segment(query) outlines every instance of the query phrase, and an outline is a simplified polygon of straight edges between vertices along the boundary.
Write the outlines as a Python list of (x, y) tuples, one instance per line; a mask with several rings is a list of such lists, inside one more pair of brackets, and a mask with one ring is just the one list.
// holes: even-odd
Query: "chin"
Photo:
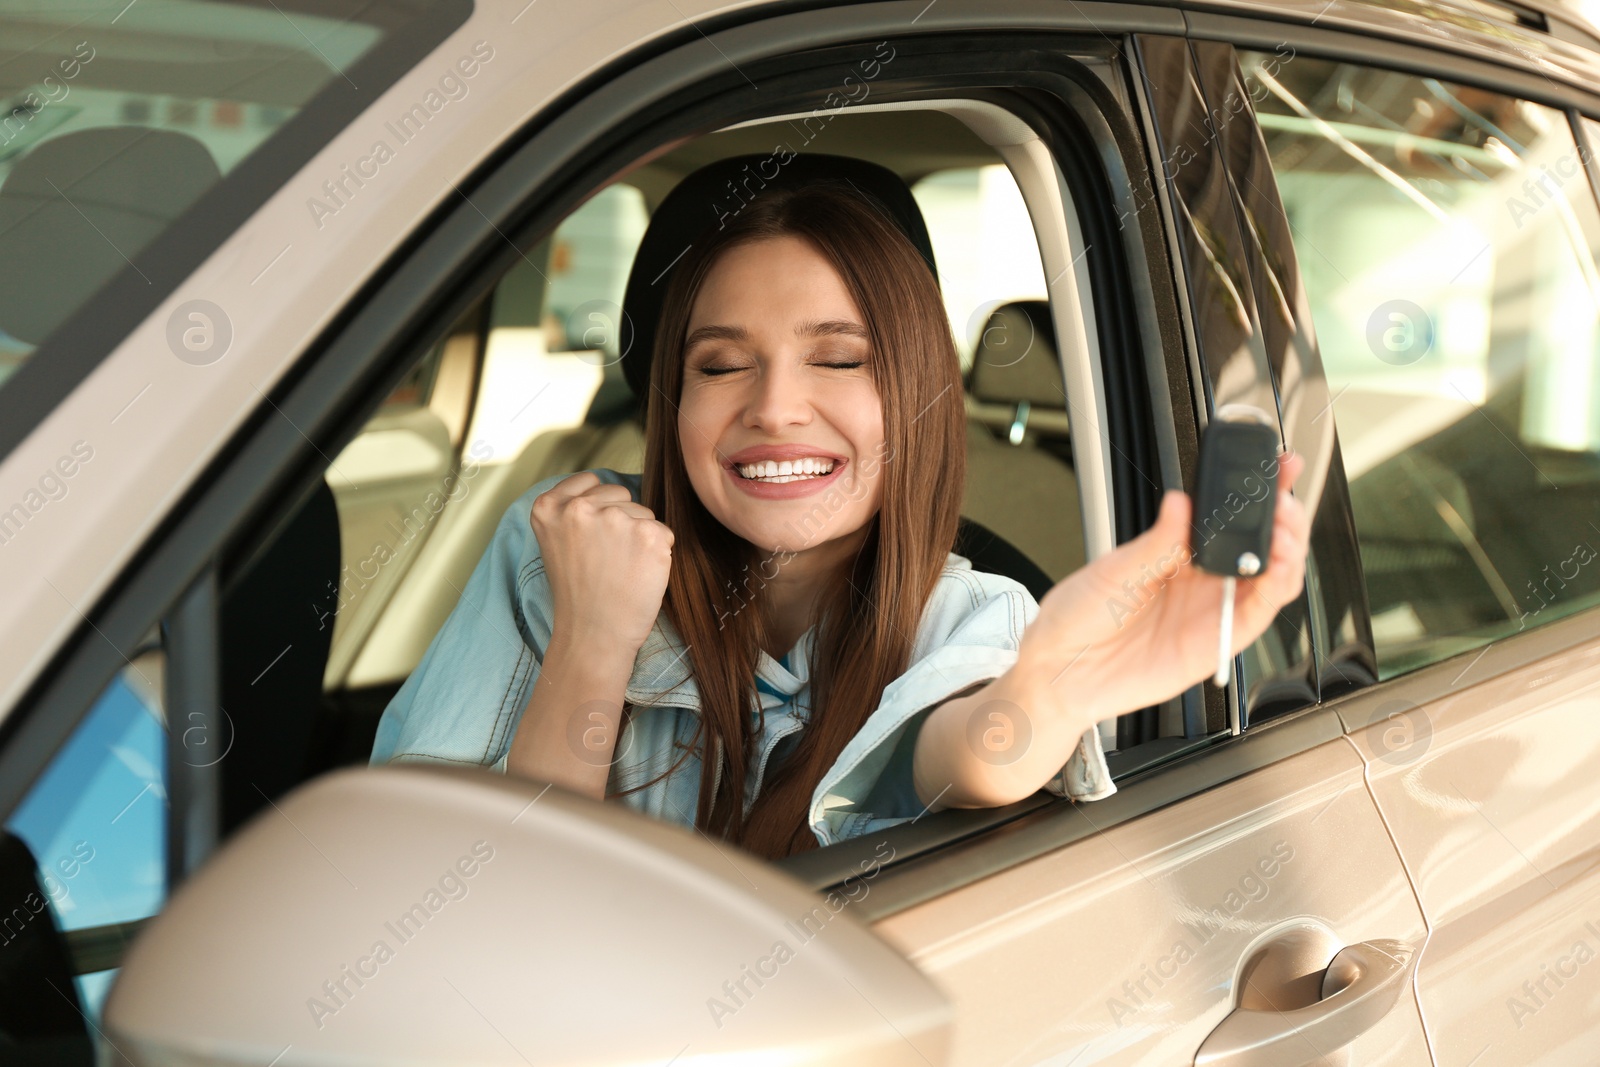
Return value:
[(750, 544), (763, 556), (794, 553), (802, 550), (803, 546), (795, 544), (793, 531), (784, 529), (784, 524), (739, 524), (729, 525), (725, 523), (732, 532)]

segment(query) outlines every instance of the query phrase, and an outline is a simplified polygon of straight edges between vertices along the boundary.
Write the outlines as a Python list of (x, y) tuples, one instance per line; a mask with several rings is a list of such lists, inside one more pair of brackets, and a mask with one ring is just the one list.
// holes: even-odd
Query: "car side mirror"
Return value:
[(104, 1005), (103, 1026), (110, 1045), (131, 1064), (388, 1065), (728, 1063), (919, 1065), (947, 1063), (952, 1008), (931, 981), (851, 915), (837, 894), (826, 900), (759, 858), (680, 826), (485, 769), (402, 764), (335, 771), (302, 786), (248, 823), (181, 888), (131, 947)]

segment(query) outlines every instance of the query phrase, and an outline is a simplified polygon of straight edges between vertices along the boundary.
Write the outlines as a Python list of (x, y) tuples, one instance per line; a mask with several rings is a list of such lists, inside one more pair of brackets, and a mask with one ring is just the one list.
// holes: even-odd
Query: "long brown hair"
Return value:
[[(922, 255), (882, 208), (840, 180), (819, 180), (799, 187), (769, 188), (748, 201), (729, 224), (705, 233), (680, 261), (666, 292), (651, 368), (641, 502), (674, 531), (674, 549), (663, 609), (683, 640), (700, 697), (700, 721), (693, 747), (703, 758), (695, 825), (768, 859), (817, 847), (808, 819), (811, 795), (822, 776), (880, 703), (884, 688), (906, 670), (921, 617), (955, 537), (965, 478), (964, 415), (959, 360), (936, 281)], [(811, 716), (790, 756), (766, 778), (747, 819), (743, 810), (746, 770), (756, 739), (749, 723), (756, 709), (755, 670), (766, 633), (764, 611), (745, 611), (736, 586), (767, 554), (722, 526), (702, 504), (688, 479), (677, 430), (687, 324), (698, 290), (721, 253), (737, 245), (780, 236), (803, 237), (830, 262), (866, 319), (872, 353), (869, 364), (883, 408), (882, 502), (854, 559), (839, 568), (817, 601), (816, 632), (810, 669)], [(712, 795), (719, 760), (720, 788)]]

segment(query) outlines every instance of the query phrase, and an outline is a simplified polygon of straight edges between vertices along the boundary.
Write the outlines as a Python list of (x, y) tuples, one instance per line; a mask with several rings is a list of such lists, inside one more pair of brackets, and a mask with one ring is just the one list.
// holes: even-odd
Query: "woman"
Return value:
[[(965, 432), (959, 364), (934, 276), (902, 230), (844, 183), (766, 190), (685, 252), (667, 289), (652, 367), (642, 476), (601, 469), (543, 480), (511, 506), (455, 610), (382, 717), (371, 762), (407, 758), (483, 764), (599, 797), (608, 796), (775, 858), (948, 808), (1004, 805), (1043, 788), (1089, 800), (1112, 792), (1093, 724), (1179, 693), (1215, 669), (1221, 580), (1187, 565), (1189, 497), (1169, 490), (1153, 528), (1055, 585), (1040, 603), (1012, 579), (977, 571), (952, 551), (965, 478)], [(1248, 645), (1302, 588), (1308, 520), (1288, 490), (1301, 460), (1280, 463), (1278, 513), (1269, 570), (1240, 584), (1232, 649)]]

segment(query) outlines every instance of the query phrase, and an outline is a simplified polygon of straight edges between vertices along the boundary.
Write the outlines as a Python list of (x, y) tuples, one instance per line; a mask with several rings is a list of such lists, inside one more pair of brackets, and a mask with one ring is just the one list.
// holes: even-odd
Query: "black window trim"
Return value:
[(1227, 42), (1239, 49), (1271, 51), (1283, 43), (1310, 57), (1363, 64), (1428, 77), (1435, 77), (1507, 94), (1562, 110), (1572, 109), (1600, 118), (1600, 93), (1575, 82), (1559, 81), (1518, 60), (1514, 51), (1497, 62), (1446, 50), (1447, 41), (1435, 49), (1376, 34), (1366, 35), (1331, 28), (1258, 17), (1187, 11), (1185, 17), (1191, 39)]
[[(1230, 198), (1211, 199), (1203, 187), (1189, 188), (1196, 181), (1218, 173), (1229, 195), (1234, 183), (1225, 169), (1231, 158), (1227, 139), (1248, 136), (1245, 117), (1215, 126), (1210, 117), (1222, 113), (1222, 101), (1208, 100), (1206, 83), (1216, 72), (1203, 68), (1190, 40), (1183, 35), (1140, 35), (1134, 38), (1139, 70), (1138, 98), (1143, 109), (1151, 148), (1150, 212), (1159, 215), (1173, 250), (1171, 260), (1188, 326), (1186, 360), (1192, 387), (1180, 410), (1197, 436), (1215, 408), (1215, 363), (1220, 359), (1235, 364), (1242, 346), (1252, 369), (1254, 390), (1284, 433), (1282, 403), (1271, 369), (1258, 307), (1252, 258), (1240, 218)], [(1250, 717), (1242, 656), (1235, 656), (1226, 693), (1207, 683), (1206, 698), (1222, 707), (1229, 731), (1243, 733)], [(1221, 307), (1230, 290), (1248, 324), (1237, 326), (1231, 316), (1201, 313), (1201, 309)], [(1294, 627), (1292, 619), (1308, 615), (1310, 586), (1291, 608), (1287, 628), (1303, 634), (1310, 626)], [(1185, 454), (1185, 485), (1192, 487), (1198, 448)], [(1220, 263), (1234, 286), (1226, 291), (1209, 265)], [(1309, 648), (1300, 666), (1315, 676), (1316, 648)], [(1163, 129), (1163, 114), (1180, 125)], [(1214, 253), (1205, 247), (1208, 243), (1222, 246)], [(1286, 623), (1280, 612), (1275, 628)], [(1202, 126), (1193, 116), (1207, 115)]]
[[(1343, 690), (1376, 683), (1376, 655), (1370, 635), (1370, 611), (1364, 572), (1354, 536), (1354, 519), (1336, 429), (1330, 442), (1329, 470), (1313, 524), (1306, 588), (1300, 601), (1274, 621), (1280, 637), (1300, 619), (1311, 648), (1302, 665), (1310, 670), (1305, 682), (1312, 699), (1291, 701), (1285, 696), (1251, 707), (1243, 681), (1229, 694), (1233, 710), (1245, 731), (1286, 712), (1324, 702)], [(1291, 328), (1274, 339), (1275, 328), (1262, 311), (1270, 297), (1262, 277), (1272, 269), (1249, 238), (1250, 217), (1283, 223), (1282, 233), (1290, 233), (1273, 175), (1268, 182), (1252, 182), (1236, 170), (1224, 169), (1229, 206), (1217, 208), (1222, 218), (1210, 220), (1215, 229), (1230, 225), (1241, 241), (1240, 272), (1247, 281), (1243, 294), (1255, 337), (1261, 338), (1267, 349), (1256, 365), (1260, 379), (1269, 385), (1286, 443), (1290, 426), (1276, 361), (1299, 364), (1293, 377), (1303, 381), (1326, 380), (1292, 240), (1290, 246), (1293, 275), (1280, 277), (1296, 316)], [(1255, 114), (1233, 44), (1187, 39), (1186, 54), (1209, 115), (1221, 114), (1229, 95), (1237, 90), (1252, 120)], [(1255, 164), (1271, 169), (1260, 127), (1256, 121), (1225, 124), (1214, 143), (1220, 167)], [(1328, 625), (1345, 607), (1354, 614), (1358, 649), (1345, 649), (1343, 660), (1333, 661), (1335, 639)], [(1247, 148), (1227, 143), (1234, 138), (1247, 142)], [(1214, 395), (1214, 383), (1206, 381), (1207, 396)], [(1329, 405), (1336, 399), (1324, 388)]]

